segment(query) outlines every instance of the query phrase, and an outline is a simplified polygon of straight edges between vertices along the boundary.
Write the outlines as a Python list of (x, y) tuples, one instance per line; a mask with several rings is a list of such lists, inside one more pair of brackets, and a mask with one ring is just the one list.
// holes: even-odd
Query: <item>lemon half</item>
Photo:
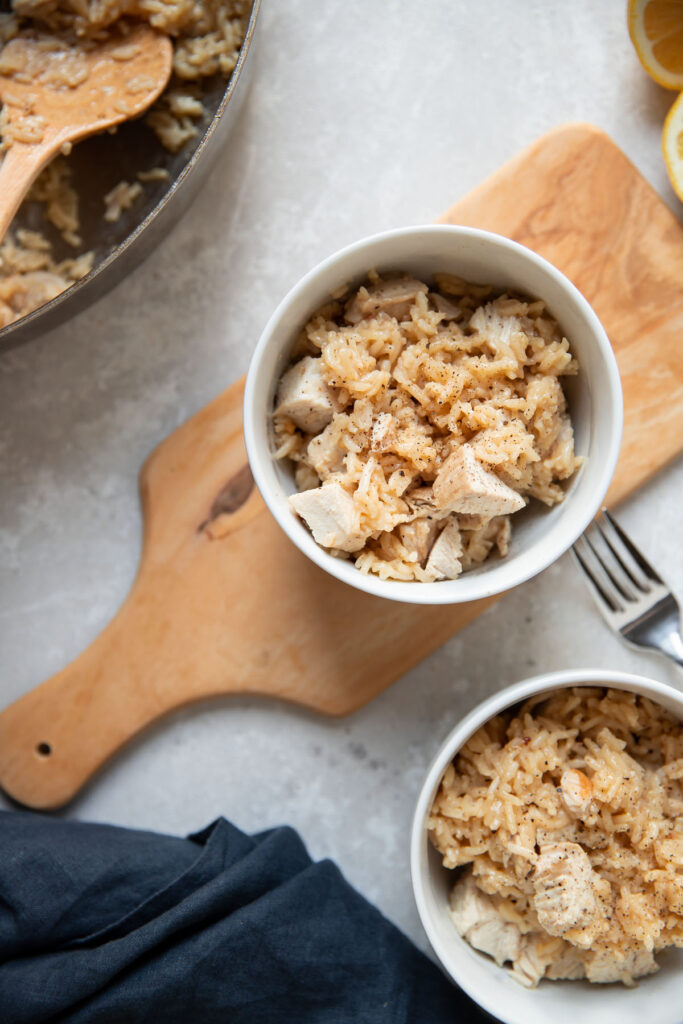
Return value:
[(655, 82), (668, 89), (683, 90), (683, 0), (629, 0), (628, 11), (628, 23), (629, 33), (641, 64)]
[(668, 114), (664, 125), (662, 139), (662, 146), (664, 158), (671, 183), (679, 198), (683, 201), (683, 93), (681, 93)]

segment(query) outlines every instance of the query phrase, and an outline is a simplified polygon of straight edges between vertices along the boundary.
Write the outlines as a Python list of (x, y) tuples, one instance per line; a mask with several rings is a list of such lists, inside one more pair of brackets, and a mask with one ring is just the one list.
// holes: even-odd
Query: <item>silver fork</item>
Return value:
[(659, 651), (683, 668), (683, 640), (681, 635), (680, 608), (676, 599), (652, 566), (648, 563), (613, 517), (604, 508), (601, 514), (573, 546), (573, 553), (584, 574), (601, 613), (612, 630), (619, 633), (629, 644)]

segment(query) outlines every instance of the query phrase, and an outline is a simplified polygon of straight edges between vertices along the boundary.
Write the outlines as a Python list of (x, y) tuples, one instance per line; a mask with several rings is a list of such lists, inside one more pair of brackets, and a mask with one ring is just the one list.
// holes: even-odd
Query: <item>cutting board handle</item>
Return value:
[(100, 636), (76, 660), (5, 710), (0, 719), (0, 777), (3, 789), (17, 801), (37, 809), (53, 809), (68, 801), (111, 754), (152, 719), (159, 704), (160, 666), (156, 644), (164, 638), (158, 624), (150, 621), (146, 595), (150, 590), (140, 578), (138, 583), (115, 618)]
[[(35, 809), (51, 810), (69, 801), (110, 756), (154, 719), (192, 700), (219, 693), (243, 692), (249, 687), (238, 678), (227, 678), (210, 655), (200, 657), (204, 638), (198, 635), (196, 619), (184, 612), (192, 598), (193, 582), (176, 561), (153, 558), (145, 545), (138, 576), (129, 595), (111, 623), (75, 661), (0, 713), (0, 785), (12, 798)], [(201, 556), (216, 539), (224, 542), (264, 508), (245, 464), (219, 492), (204, 522), (195, 525), (195, 555)]]

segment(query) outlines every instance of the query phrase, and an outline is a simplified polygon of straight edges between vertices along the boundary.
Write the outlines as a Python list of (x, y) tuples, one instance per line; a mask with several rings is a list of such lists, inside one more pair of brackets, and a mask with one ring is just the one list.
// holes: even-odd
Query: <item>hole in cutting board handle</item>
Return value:
[(41, 758), (46, 758), (52, 755), (52, 748), (50, 744), (44, 741), (37, 744), (35, 750), (37, 755)]

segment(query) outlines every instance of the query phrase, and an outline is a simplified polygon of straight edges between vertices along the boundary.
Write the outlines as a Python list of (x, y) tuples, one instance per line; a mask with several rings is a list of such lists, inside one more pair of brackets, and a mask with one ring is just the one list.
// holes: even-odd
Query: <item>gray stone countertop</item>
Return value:
[[(667, 180), (660, 152), (661, 123), (673, 97), (648, 81), (627, 38), (624, 0), (576, 0), (571, 5), (535, 0), (346, 0), (265, 0), (254, 81), (235, 131), (203, 192), (180, 223), (141, 268), (95, 306), (43, 338), (0, 358), (0, 707), (12, 702), (76, 656), (103, 628), (124, 598), (135, 573), (142, 538), (136, 476), (144, 457), (169, 432), (245, 371), (260, 331), (279, 298), (320, 258), (363, 235), (401, 225), (431, 221), (498, 166), (545, 131), (566, 121), (587, 120), (608, 131), (674, 210), (681, 210)], [(683, 675), (660, 658), (628, 651), (603, 625), (569, 556), (492, 608), (363, 710), (334, 721), (280, 703), (244, 698), (217, 700), (173, 715), (130, 744), (63, 813), (67, 816), (184, 834), (223, 814), (248, 831), (287, 822), (299, 829), (314, 857), (332, 856), (356, 886), (423, 947), (425, 943), (413, 903), (408, 870), (408, 837), (412, 810), (426, 767), (444, 734), (478, 701), (510, 681), (561, 667), (601, 666), (637, 671), (681, 686)], [(679, 460), (621, 508), (621, 521), (683, 596), (683, 549), (680, 544), (683, 467)]]

